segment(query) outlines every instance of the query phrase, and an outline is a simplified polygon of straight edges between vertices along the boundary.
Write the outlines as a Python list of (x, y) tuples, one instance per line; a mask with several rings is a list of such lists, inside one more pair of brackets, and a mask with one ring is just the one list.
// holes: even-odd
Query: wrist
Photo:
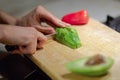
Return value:
[(3, 24), (15, 25), (17, 19), (14, 17), (8, 14), (1, 10), (0, 11), (0, 23)]

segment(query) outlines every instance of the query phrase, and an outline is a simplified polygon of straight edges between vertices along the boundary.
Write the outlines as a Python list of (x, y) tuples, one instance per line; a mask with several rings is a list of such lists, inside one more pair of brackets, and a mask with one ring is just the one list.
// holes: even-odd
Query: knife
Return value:
[[(9, 51), (13, 51), (19, 48), (18, 45), (5, 45), (6, 50)], [(54, 35), (57, 33), (54, 33), (46, 35), (47, 39), (49, 40), (54, 38)]]

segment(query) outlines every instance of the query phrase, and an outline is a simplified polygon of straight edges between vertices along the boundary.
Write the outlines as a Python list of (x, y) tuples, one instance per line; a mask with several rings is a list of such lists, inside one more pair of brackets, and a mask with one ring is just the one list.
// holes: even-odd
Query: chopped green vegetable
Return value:
[(76, 30), (74, 28), (68, 27), (64, 27), (66, 28), (56, 28), (55, 40), (69, 47), (74, 48), (72, 49), (79, 48), (81, 45), (81, 43), (78, 35)]
[(92, 65), (90, 66), (86, 65), (86, 62), (91, 58), (88, 57), (86, 57), (84, 58), (70, 62), (66, 64), (65, 65), (67, 69), (74, 73), (85, 75), (90, 76), (100, 76), (106, 74), (108, 70), (113, 64), (113, 59), (106, 57), (104, 58), (105, 62), (97, 65)]

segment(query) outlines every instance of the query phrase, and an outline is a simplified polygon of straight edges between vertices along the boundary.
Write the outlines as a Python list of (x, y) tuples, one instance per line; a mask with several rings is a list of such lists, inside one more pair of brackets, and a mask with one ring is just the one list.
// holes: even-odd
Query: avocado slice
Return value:
[(110, 69), (112, 67), (113, 63), (113, 59), (109, 57), (105, 57), (104, 60), (104, 62), (96, 65), (93, 65), (89, 66), (91, 65), (86, 65), (86, 61), (87, 63), (90, 58), (91, 57), (83, 57), (85, 58), (81, 58), (81, 59), (66, 63), (65, 65), (67, 69), (74, 73), (85, 75), (90, 76), (100, 76), (105, 74), (109, 71), (107, 70)]
[(56, 28), (56, 34), (54, 35), (54, 39), (59, 42), (71, 48), (76, 49), (74, 48), (79, 48), (81, 45), (81, 43), (78, 35), (76, 30), (73, 28), (69, 27), (66, 27), (62, 28)]

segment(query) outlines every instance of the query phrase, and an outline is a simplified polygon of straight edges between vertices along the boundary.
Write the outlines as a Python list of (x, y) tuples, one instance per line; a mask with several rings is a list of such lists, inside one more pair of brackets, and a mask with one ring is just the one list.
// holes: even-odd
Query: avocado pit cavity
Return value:
[(87, 66), (99, 65), (100, 64), (105, 63), (105, 57), (100, 54), (96, 54), (98, 55), (95, 55), (89, 59), (88, 60), (86, 63)]

